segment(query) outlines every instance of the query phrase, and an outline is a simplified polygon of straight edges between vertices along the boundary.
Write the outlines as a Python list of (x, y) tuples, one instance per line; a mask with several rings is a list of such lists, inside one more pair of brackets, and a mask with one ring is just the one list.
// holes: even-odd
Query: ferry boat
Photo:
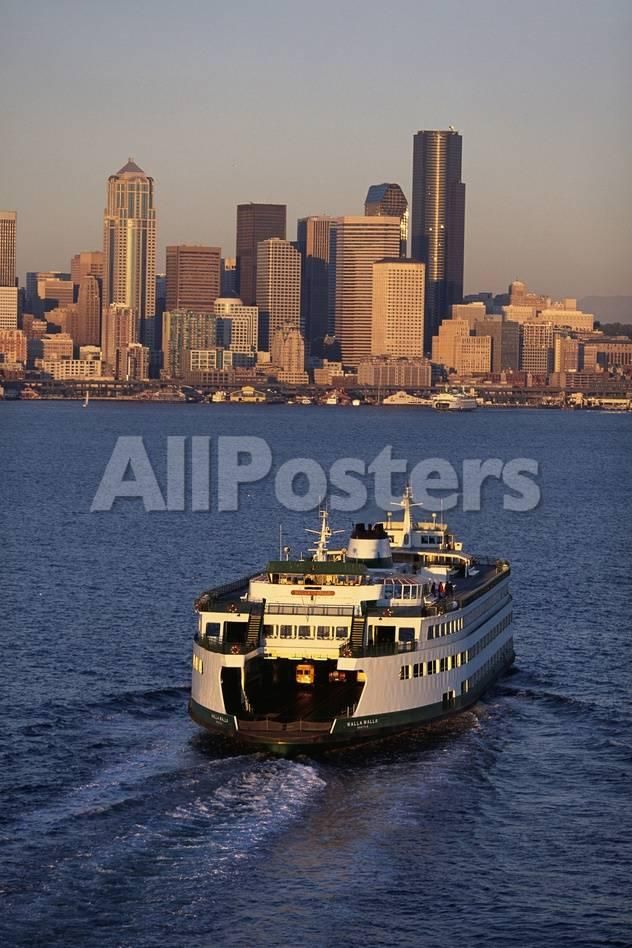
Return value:
[(432, 397), (432, 407), (437, 410), (450, 411), (470, 411), (478, 408), (478, 402), (476, 397), (467, 394), (464, 389), (451, 388)]
[(414, 499), (408, 486), (401, 501), (401, 519), (389, 514), (384, 522), (356, 525), (345, 548), (329, 549), (332, 532), (326, 511), (322, 511), (318, 539), (307, 558), (290, 558), (288, 549), (259, 572), (207, 591), (196, 600), (197, 626), (194, 639), (190, 715), (200, 726), (246, 745), (263, 747), (282, 755), (379, 738), (456, 714), (471, 705), (514, 661), (509, 563), (472, 556), (434, 514), (429, 521), (414, 521)]

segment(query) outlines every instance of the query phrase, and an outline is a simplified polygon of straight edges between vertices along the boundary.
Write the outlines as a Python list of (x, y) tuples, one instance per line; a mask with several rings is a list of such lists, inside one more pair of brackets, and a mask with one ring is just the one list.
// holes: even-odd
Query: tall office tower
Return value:
[(134, 308), (115, 303), (103, 308), (102, 315), (101, 340), (102, 357), (104, 365), (104, 374), (114, 375), (117, 367), (117, 356), (118, 350), (138, 341), (138, 317)]
[(166, 248), (166, 310), (183, 309), (211, 313), (215, 299), (220, 295), (220, 270), (221, 248), (201, 245), (173, 245)]
[(17, 215), (16, 211), (0, 211), (0, 287), (14, 287), (16, 283), (16, 237)]
[(154, 181), (130, 158), (119, 171), (107, 179), (107, 204), (104, 214), (104, 254), (103, 309), (104, 313), (111, 305), (133, 309), (137, 317), (141, 343), (154, 347), (156, 220), (156, 212), (154, 206)]
[(407, 200), (400, 185), (395, 183), (384, 183), (370, 186), (365, 201), (365, 216), (377, 216), (398, 217), (400, 221), (400, 256), (405, 258), (407, 254), (409, 227), (409, 212)]
[(221, 258), (220, 279), (220, 297), (224, 298), (237, 295), (237, 279), (236, 258), (227, 258)]
[(276, 331), (287, 326), (296, 329), (300, 329), (301, 257), (299, 251), (294, 248), (290, 242), (279, 238), (272, 238), (259, 242), (257, 253), (257, 281), (256, 304), (259, 309), (259, 344), (261, 349), (269, 350), (270, 343)]
[(423, 354), (425, 265), (417, 261), (400, 259), (378, 261), (373, 264), (371, 354), (377, 356), (405, 357), (420, 358)]
[(202, 313), (185, 310), (165, 310), (162, 319), (162, 337), (163, 369), (167, 377), (172, 378), (182, 377), (184, 365), (184, 353), (191, 350), (207, 350), (213, 348), (216, 343), (216, 316), (212, 313)]
[(71, 259), (71, 279), (77, 290), (85, 276), (93, 276), (101, 280), (103, 279), (104, 269), (104, 255), (103, 251), (84, 251), (74, 255)]
[(217, 318), (217, 344), (236, 353), (256, 357), (258, 346), (258, 308), (244, 306), (241, 300), (235, 297), (226, 298), (222, 297), (216, 300), (214, 306), (214, 313)]
[(373, 263), (379, 260), (398, 258), (400, 249), (400, 218), (394, 217), (344, 216), (337, 219), (333, 228), (330, 255), (330, 275), (333, 271), (335, 286), (332, 291), (334, 303), (335, 334), (340, 344), (342, 361), (354, 367), (371, 355)]
[(100, 281), (95, 275), (87, 274), (82, 277), (79, 287), (75, 328), (74, 343), (79, 346), (90, 345), (99, 347), (101, 340), (100, 326), (101, 322), (101, 294)]
[(286, 240), (286, 205), (249, 203), (237, 206), (236, 254), (237, 268), (237, 293), (245, 305), (255, 305), (257, 292), (257, 245), (262, 241), (275, 237)]
[(329, 265), (331, 234), (336, 219), (328, 216), (311, 216), (297, 220), (297, 246), (301, 254), (302, 266), (301, 305), (301, 326), (310, 355), (321, 356), (323, 340), (334, 328), (329, 326)]
[(420, 131), (414, 136), (413, 153), (412, 209), (411, 228), (411, 257), (426, 263), (426, 297), (425, 334), (426, 346), (430, 345), (442, 319), (448, 315), (453, 304), (462, 302), (463, 289), (465, 206), (465, 186), (461, 179), (462, 137), (457, 131), (450, 129), (446, 131)]

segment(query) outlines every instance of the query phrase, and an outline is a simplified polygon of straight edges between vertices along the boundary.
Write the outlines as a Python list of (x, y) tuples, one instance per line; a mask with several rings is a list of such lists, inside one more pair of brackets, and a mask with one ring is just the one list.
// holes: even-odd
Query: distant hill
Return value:
[(587, 296), (578, 301), (579, 308), (585, 312), (594, 314), (596, 319), (603, 323), (632, 323), (632, 296)]

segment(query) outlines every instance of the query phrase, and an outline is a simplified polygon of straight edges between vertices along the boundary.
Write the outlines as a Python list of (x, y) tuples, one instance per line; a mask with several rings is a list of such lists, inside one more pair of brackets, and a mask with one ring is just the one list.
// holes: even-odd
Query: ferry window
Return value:
[(443, 672), (447, 670), (447, 657), (442, 657), (440, 660), (439, 668), (440, 672)]
[(406, 586), (404, 586), (402, 592), (402, 598), (407, 599), (411, 598), (410, 597), (410, 587)]
[(427, 662), (427, 674), (429, 675), (434, 674), (435, 668), (435, 660), (431, 660)]
[(330, 626), (317, 626), (317, 639), (328, 639), (330, 636)]
[(280, 638), (291, 638), (293, 629), (292, 625), (280, 625)]
[(410, 642), (414, 640), (414, 627), (400, 627), (399, 632), (399, 641), (404, 642)]
[(344, 626), (336, 626), (336, 639), (342, 639), (347, 638), (348, 634), (348, 629)]
[(265, 624), (263, 627), (263, 633), (264, 637), (273, 637), (275, 633), (275, 628), (273, 625)]
[(428, 630), (428, 639), (430, 640), (434, 638), (434, 625), (429, 625)]
[(221, 627), (220, 623), (212, 622), (206, 622), (206, 633), (207, 637), (218, 637), (220, 633), (220, 629)]
[(468, 692), (469, 688), (469, 682), (468, 680), (464, 680), (461, 685), (461, 694), (465, 694)]
[(410, 679), (411, 675), (411, 665), (405, 665), (400, 668), (400, 680), (406, 680)]
[(384, 598), (389, 599), (393, 597), (393, 592), (394, 592), (392, 583), (385, 583), (384, 588)]
[(298, 625), (298, 637), (302, 639), (309, 638), (311, 637), (311, 630), (310, 626), (306, 625)]
[(420, 664), (416, 663), (413, 666), (413, 677), (418, 679), (419, 675), (419, 665)]

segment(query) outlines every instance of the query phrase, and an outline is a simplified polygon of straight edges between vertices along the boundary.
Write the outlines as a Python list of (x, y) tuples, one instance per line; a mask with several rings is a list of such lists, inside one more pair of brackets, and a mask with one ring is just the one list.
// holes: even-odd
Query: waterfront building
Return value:
[(595, 372), (606, 369), (621, 368), (632, 368), (632, 340), (628, 337), (603, 337), (593, 340), (584, 338), (583, 347), (583, 367), (586, 372)]
[(523, 371), (537, 374), (546, 375), (553, 371), (553, 327), (550, 322), (537, 321), (522, 324), (522, 344), (521, 367)]
[(216, 318), (217, 334), (217, 343), (235, 353), (251, 357), (255, 360), (258, 347), (258, 324), (259, 312), (257, 306), (245, 306), (239, 298), (232, 297), (216, 299), (214, 305), (214, 314)]
[(102, 311), (101, 346), (104, 365), (104, 372), (116, 375), (118, 365), (117, 350), (138, 342), (138, 318), (135, 309), (119, 304), (112, 304)]
[(489, 336), (491, 340), (491, 356), (492, 360), (491, 372), (498, 373), (504, 370), (517, 371), (520, 367), (520, 324), (497, 317), (486, 317), (474, 323), (474, 331), (476, 336)]
[(358, 384), (377, 388), (418, 389), (430, 388), (432, 381), (432, 367), (430, 361), (424, 358), (400, 358), (374, 357), (360, 362), (357, 375)]
[(372, 355), (381, 356), (420, 358), (423, 354), (425, 266), (422, 262), (401, 259), (381, 260), (373, 264), (371, 350)]
[(398, 258), (400, 250), (400, 219), (396, 217), (374, 216), (345, 216), (337, 219), (331, 233), (330, 265), (334, 273), (335, 288), (333, 292), (335, 325), (335, 334), (340, 345), (342, 360), (347, 365), (356, 366), (371, 355), (373, 264), (380, 260)]
[(27, 361), (27, 339), (24, 331), (17, 329), (0, 329), (0, 368), (4, 364), (15, 364), (20, 363), (25, 365)]
[(453, 371), (456, 367), (456, 342), (458, 338), (469, 336), (469, 323), (459, 319), (443, 319), (438, 332), (432, 340), (432, 362), (443, 366)]
[(310, 216), (297, 220), (297, 246), (301, 255), (301, 319), (300, 323), (308, 351), (311, 355), (318, 356), (322, 355), (323, 340), (333, 328), (330, 324), (330, 257), (331, 233), (336, 219), (329, 216)]
[(236, 250), (237, 282), (236, 290), (245, 305), (255, 305), (257, 301), (257, 287), (258, 247), (259, 243), (271, 238), (286, 239), (286, 205), (251, 203), (237, 205)]
[(406, 258), (407, 254), (409, 227), (409, 215), (408, 202), (400, 185), (396, 183), (383, 183), (369, 186), (364, 207), (366, 216), (375, 216), (398, 217), (400, 221), (400, 257)]
[(38, 365), (40, 371), (56, 380), (79, 379), (99, 378), (102, 374), (102, 364), (100, 359), (84, 359), (62, 358), (64, 359), (39, 360)]
[(14, 330), (18, 328), (18, 288), (15, 286), (0, 286), (0, 330)]
[(221, 248), (212, 246), (198, 245), (172, 245), (166, 247), (166, 310), (191, 310), (201, 312), (211, 312), (215, 301), (220, 294), (220, 270)]
[(150, 356), (150, 349), (137, 342), (129, 342), (116, 349), (115, 362), (115, 379), (127, 379), (144, 380), (149, 378)]
[(13, 211), (0, 211), (0, 287), (16, 287), (16, 243), (17, 213)]
[(41, 337), (41, 356), (43, 360), (48, 361), (63, 359), (72, 359), (73, 355), (73, 339), (68, 333), (64, 332), (55, 333), (53, 334), (47, 333)]
[(580, 343), (578, 339), (557, 333), (554, 336), (553, 372), (558, 373), (577, 372), (580, 368)]
[(455, 362), (454, 367), (457, 374), (461, 377), (468, 377), (474, 375), (488, 374), (491, 370), (492, 362), (492, 338), (487, 335), (462, 335), (455, 338)]
[(138, 339), (153, 349), (155, 342), (155, 295), (156, 211), (154, 205), (154, 181), (131, 158), (119, 171), (108, 178), (106, 207), (104, 214), (104, 251), (103, 312), (113, 305), (135, 311), (137, 322)]
[(181, 378), (184, 368), (183, 354), (193, 349), (204, 350), (215, 348), (217, 336), (216, 324), (217, 318), (213, 312), (197, 312), (186, 310), (168, 310), (163, 313), (162, 329), (163, 372), (167, 378)]
[(308, 376), (305, 370), (305, 349), (304, 340), (298, 328), (290, 324), (276, 330), (271, 340), (271, 368), (273, 373), (278, 381), (293, 385), (306, 385), (308, 381)]
[(320, 386), (331, 386), (335, 380), (343, 376), (344, 372), (342, 363), (339, 361), (334, 361), (323, 359), (313, 370), (314, 384)]
[(79, 347), (79, 358), (82, 360), (101, 360), (102, 353), (99, 346), (88, 345), (84, 345)]
[[(257, 255), (256, 288), (256, 304), (259, 309), (259, 345), (265, 349), (269, 349), (271, 339), (278, 330), (289, 325), (299, 330), (300, 326), (301, 282), (301, 257), (299, 251), (288, 241), (278, 238), (271, 238), (261, 241), (258, 245)], [(249, 305), (244, 298), (243, 302)]]
[(426, 317), (424, 337), (428, 346), (437, 333), (441, 320), (449, 314), (451, 305), (461, 302), (463, 294), (465, 219), (465, 185), (461, 179), (462, 153), (462, 139), (458, 131), (451, 128), (447, 130), (423, 130), (415, 133), (413, 147), (412, 212), (411, 219), (411, 257), (426, 263)]

